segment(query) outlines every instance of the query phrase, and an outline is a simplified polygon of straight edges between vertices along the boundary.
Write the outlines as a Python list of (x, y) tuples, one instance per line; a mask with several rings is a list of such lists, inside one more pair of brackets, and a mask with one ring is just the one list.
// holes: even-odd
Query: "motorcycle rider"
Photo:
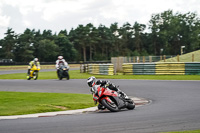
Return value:
[(57, 70), (57, 74), (58, 76), (60, 66), (62, 66), (62, 64), (65, 68), (69, 69), (69, 65), (68, 64), (65, 60), (64, 58), (63, 60), (63, 56), (58, 56), (58, 59), (56, 61), (56, 65), (55, 66)]
[[(100, 85), (101, 87), (104, 86), (110, 89), (116, 91), (119, 95), (120, 93), (120, 97), (124, 98), (126, 101), (130, 101), (130, 102), (132, 101), (126, 94), (113, 84), (109, 81), (103, 80), (97, 80), (96, 82), (96, 78), (93, 76), (92, 76), (88, 78), (87, 81), (88, 86), (91, 87), (91, 91), (92, 93), (96, 93), (98, 91), (94, 89), (97, 88), (93, 86), (97, 85)], [(98, 107), (99, 109), (103, 109), (106, 107), (103, 107), (103, 106), (99, 104)]]
[(39, 58), (34, 58), (33, 60), (29, 62), (28, 70), (27, 74), (27, 78), (30, 74), (30, 71), (31, 69), (34, 65), (38, 68), (40, 68), (40, 63), (38, 59)]

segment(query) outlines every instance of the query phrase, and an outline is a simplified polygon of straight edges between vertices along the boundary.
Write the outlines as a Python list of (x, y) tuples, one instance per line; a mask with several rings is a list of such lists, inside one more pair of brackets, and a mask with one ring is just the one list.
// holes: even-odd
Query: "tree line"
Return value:
[(12, 28), (8, 28), (4, 38), (0, 40), (0, 59), (12, 59), (17, 62), (27, 62), (31, 60), (35, 57), (39, 58), (40, 61), (45, 62), (51, 62), (56, 60), (58, 55), (63, 55), (67, 61), (96, 61), (109, 60), (113, 57), (122, 56), (136, 56), (159, 55), (175, 55), (180, 54), (180, 50), (181, 46), (185, 46), (184, 52), (190, 52), (195, 50), (200, 49), (200, 20), (197, 13), (190, 12), (183, 14), (178, 12), (174, 13), (172, 10), (168, 10), (161, 13), (152, 15), (148, 25), (142, 24), (136, 22), (131, 25), (130, 23), (126, 22), (120, 27), (118, 23), (114, 23), (107, 27), (101, 24), (97, 27), (90, 23), (86, 25), (79, 25), (75, 28), (73, 28), (68, 32), (65, 30), (61, 30), (58, 34), (54, 33), (50, 30), (46, 30), (42, 31), (33, 29), (32, 30), (27, 28), (22, 34), (16, 34)]

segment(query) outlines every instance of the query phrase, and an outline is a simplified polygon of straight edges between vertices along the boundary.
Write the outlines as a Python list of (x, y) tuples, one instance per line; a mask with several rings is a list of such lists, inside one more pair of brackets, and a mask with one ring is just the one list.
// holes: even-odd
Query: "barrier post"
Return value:
[(179, 62), (179, 55), (177, 55), (177, 62)]
[(145, 56), (143, 56), (143, 63), (145, 63)]
[(192, 62), (194, 62), (194, 54), (192, 54)]
[(164, 62), (166, 62), (166, 55), (164, 55)]
[(137, 63), (140, 63), (140, 59), (138, 55), (137, 58)]
[(149, 56), (149, 61), (151, 64), (152, 60), (152, 56)]
[(160, 57), (160, 60), (162, 60), (162, 54)]

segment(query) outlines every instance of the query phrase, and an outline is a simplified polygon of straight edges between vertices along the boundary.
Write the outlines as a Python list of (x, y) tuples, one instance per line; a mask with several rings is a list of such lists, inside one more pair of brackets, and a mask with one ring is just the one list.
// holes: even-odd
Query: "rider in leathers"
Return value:
[(40, 68), (40, 63), (38, 59), (39, 58), (34, 58), (32, 62), (31, 60), (29, 63), (27, 74), (27, 79), (29, 77), (31, 68), (35, 65), (37, 68)]
[[(91, 87), (92, 87), (91, 90), (94, 94), (95, 90), (92, 89), (94, 89), (93, 86), (96, 85), (100, 85), (102, 87), (103, 86), (108, 87), (108, 88), (117, 92), (121, 95), (121, 98), (122, 96), (125, 100), (130, 101), (132, 101), (127, 95), (113, 84), (109, 81), (103, 80), (97, 80), (96, 82), (96, 78), (93, 76), (91, 77), (89, 77), (87, 81), (87, 82), (90, 88)], [(104, 109), (104, 107), (103, 106), (99, 104), (98, 107), (100, 109)]]
[(68, 64), (65, 60), (64, 58), (63, 60), (63, 56), (58, 56), (58, 60), (56, 60), (56, 65), (55, 66), (57, 70), (57, 74), (58, 76), (60, 66), (62, 65), (66, 67), (65, 68), (69, 69), (69, 65)]

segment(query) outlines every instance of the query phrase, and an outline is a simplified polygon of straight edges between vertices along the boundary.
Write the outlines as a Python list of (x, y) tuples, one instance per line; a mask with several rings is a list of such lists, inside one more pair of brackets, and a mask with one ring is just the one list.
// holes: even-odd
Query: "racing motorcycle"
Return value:
[(70, 77), (69, 76), (68, 70), (70, 69), (67, 68), (63, 65), (62, 64), (59, 68), (58, 76), (59, 80), (63, 80), (61, 79), (66, 78), (68, 81)]
[(120, 109), (128, 108), (126, 109), (131, 110), (133, 110), (135, 108), (135, 104), (133, 100), (126, 100), (123, 96), (119, 94), (115, 91), (105, 87), (106, 86), (100, 87), (100, 85), (95, 85), (91, 88), (91, 92), (93, 93), (93, 99), (95, 103), (95, 104), (99, 103), (98, 108), (98, 109), (102, 110), (106, 109), (106, 108), (112, 112), (116, 112), (120, 111)]
[(35, 80), (37, 80), (39, 71), (40, 69), (40, 67), (38, 67), (35, 65), (31, 68), (30, 73), (27, 77), (27, 80), (30, 80), (32, 78)]

